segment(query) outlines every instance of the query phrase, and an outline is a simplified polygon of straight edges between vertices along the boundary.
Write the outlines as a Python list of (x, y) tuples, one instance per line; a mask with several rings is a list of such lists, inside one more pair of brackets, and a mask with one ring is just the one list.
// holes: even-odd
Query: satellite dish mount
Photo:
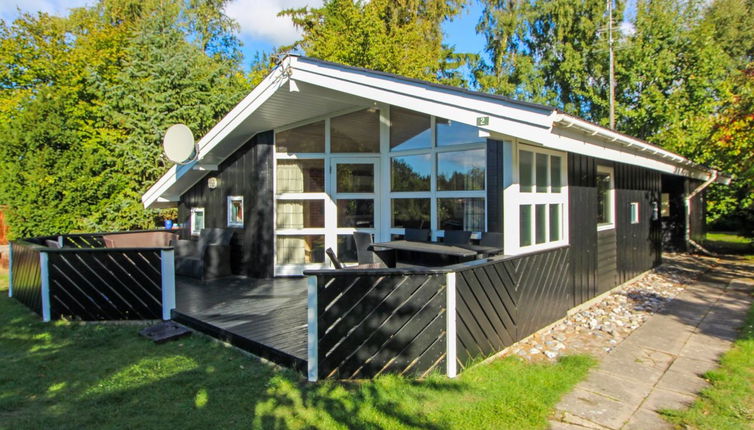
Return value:
[(197, 152), (193, 134), (188, 126), (181, 124), (175, 124), (168, 128), (165, 134), (163, 144), (164, 153), (169, 160), (177, 164), (186, 164), (196, 160), (197, 156)]

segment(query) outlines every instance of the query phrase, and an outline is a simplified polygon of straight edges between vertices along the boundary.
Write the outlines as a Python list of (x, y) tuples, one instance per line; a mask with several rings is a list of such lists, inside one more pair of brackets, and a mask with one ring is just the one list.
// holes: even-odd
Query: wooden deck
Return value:
[(266, 280), (241, 277), (235, 277), (203, 282), (189, 278), (176, 277), (176, 309), (173, 314), (174, 320), (276, 363), (302, 371), (306, 371), (307, 349), (307, 286), (305, 278), (281, 278)]

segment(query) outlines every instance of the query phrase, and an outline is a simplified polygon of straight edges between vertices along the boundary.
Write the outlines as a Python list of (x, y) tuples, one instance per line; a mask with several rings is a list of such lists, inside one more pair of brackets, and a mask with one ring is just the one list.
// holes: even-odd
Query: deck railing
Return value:
[[(172, 247), (116, 248), (103, 248), (102, 236), (109, 233), (100, 233), (34, 238), (10, 243), (10, 283), (9, 294), (40, 315), (46, 321), (62, 318), (84, 320), (123, 320), (170, 319), (170, 313), (175, 307), (174, 251)], [(44, 246), (47, 240), (63, 243), (65, 247), (57, 248)]]
[(309, 271), (308, 330), (308, 378), (313, 381), (326, 378), (349, 379), (369, 378), (387, 373), (420, 376), (437, 371), (453, 377), (472, 362), (494, 354), (563, 317), (574, 304), (569, 263), (569, 246), (517, 256), (499, 256), (441, 268), (423, 269), (353, 269)]

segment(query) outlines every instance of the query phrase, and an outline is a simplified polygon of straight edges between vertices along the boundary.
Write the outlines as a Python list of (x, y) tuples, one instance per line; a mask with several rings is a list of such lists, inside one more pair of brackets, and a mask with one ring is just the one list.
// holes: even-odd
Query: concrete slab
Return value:
[(641, 409), (653, 411), (657, 412), (664, 409), (684, 409), (691, 405), (695, 399), (694, 395), (680, 393), (672, 391), (656, 388), (647, 398), (641, 406)]
[(594, 392), (608, 397), (614, 400), (634, 404), (638, 406), (641, 402), (653, 390), (653, 385), (630, 379), (626, 379), (610, 373), (597, 370), (590, 373), (586, 380), (578, 385), (585, 390)]
[(585, 427), (558, 421), (551, 421), (549, 427), (550, 430), (583, 430), (588, 429), (595, 430), (604, 429), (604, 427)]
[(707, 381), (694, 372), (673, 370), (672, 366), (661, 378), (656, 387), (664, 390), (676, 392), (693, 396), (710, 384)]
[(661, 415), (656, 412), (642, 409), (632, 416), (622, 429), (627, 430), (658, 430), (673, 429), (672, 425), (663, 419)]
[(614, 400), (609, 397), (578, 388), (564, 397), (557, 407), (560, 410), (567, 411), (571, 414), (588, 421), (612, 429), (619, 429), (631, 416), (635, 410), (635, 406)]
[(565, 424), (571, 425), (582, 429), (603, 430), (608, 428), (603, 426), (602, 426), (569, 413), (567, 412), (561, 414), (559, 421)]
[(718, 364), (716, 361), (690, 358), (688, 357), (678, 357), (673, 362), (667, 371), (672, 371), (689, 372), (700, 377), (703, 376), (706, 372), (717, 368)]
[[(670, 354), (677, 354), (683, 347), (693, 333), (694, 327), (676, 321), (672, 316), (666, 315), (655, 315), (643, 326), (638, 329), (622, 343), (635, 347), (638, 346), (664, 352)], [(656, 318), (660, 321), (654, 322)]]
[(674, 357), (669, 354), (641, 347), (632, 348), (628, 345), (622, 345), (620, 350), (617, 349), (605, 358), (598, 368), (599, 370), (641, 383), (646, 384), (654, 385), (670, 365)]
[(698, 333), (693, 335), (680, 351), (678, 355), (699, 360), (718, 361), (721, 355), (728, 351), (732, 345), (731, 341), (718, 338), (718, 337)]

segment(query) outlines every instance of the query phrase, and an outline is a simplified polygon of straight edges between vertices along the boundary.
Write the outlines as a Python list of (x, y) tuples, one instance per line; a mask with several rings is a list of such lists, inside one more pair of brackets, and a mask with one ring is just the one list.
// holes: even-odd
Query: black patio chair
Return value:
[(464, 245), (470, 243), (471, 233), (470, 231), (456, 230), (445, 230), (444, 236), (443, 243), (450, 245)]
[(340, 261), (335, 254), (335, 253), (332, 248), (327, 248), (325, 252), (331, 261), (335, 269), (342, 269), (345, 267)]
[(370, 250), (369, 248), (373, 243), (373, 238), (371, 233), (357, 231), (352, 234), (355, 242), (357, 253), (357, 260), (359, 265), (373, 265), (376, 267), (395, 267), (394, 256), (394, 251), (385, 249), (381, 250), (380, 249)]
[(175, 274), (182, 275), (204, 280), (209, 280), (231, 275), (231, 257), (230, 244), (233, 234), (233, 230), (220, 228), (206, 228), (201, 231), (199, 240), (178, 240), (175, 246)]
[(491, 232), (483, 232), (480, 242), (480, 245), (498, 248), (503, 248), (504, 244), (503, 243), (503, 237), (504, 239), (503, 233)]
[(429, 230), (425, 229), (405, 228), (404, 239), (408, 241), (423, 242), (429, 242), (431, 234)]

